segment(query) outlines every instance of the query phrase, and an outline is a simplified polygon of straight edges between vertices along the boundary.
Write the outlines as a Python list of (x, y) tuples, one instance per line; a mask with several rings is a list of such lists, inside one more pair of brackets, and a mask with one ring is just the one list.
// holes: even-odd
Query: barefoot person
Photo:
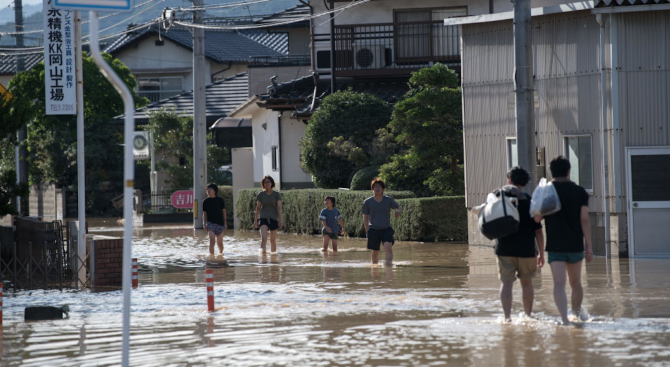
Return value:
[(536, 275), (537, 268), (544, 266), (544, 238), (541, 225), (533, 221), (530, 215), (530, 206), (531, 196), (522, 190), (530, 180), (529, 174), (522, 167), (514, 166), (507, 174), (507, 185), (501, 188), (507, 197), (517, 197), (517, 207), (520, 219), (518, 232), (495, 240), (495, 252), (499, 269), (499, 276), (501, 283), (500, 295), (505, 321), (511, 321), (512, 297), (513, 282), (518, 278), (521, 285), (523, 306), (526, 315), (531, 316), (534, 298), (534, 292), (532, 280)]
[(218, 188), (215, 183), (211, 183), (206, 186), (206, 191), (208, 196), (203, 202), (203, 226), (209, 235), (209, 249), (210, 255), (214, 255), (215, 251), (215, 240), (221, 254), (223, 254), (223, 233), (226, 227), (226, 212), (224, 200), (220, 197), (217, 196)]
[[(561, 204), (561, 209), (557, 213), (544, 217), (547, 235), (546, 250), (548, 254), (548, 262), (552, 271), (554, 282), (554, 299), (564, 324), (568, 324), (567, 296), (565, 290), (567, 279), (571, 287), (571, 300), (572, 312), (582, 319), (588, 318), (586, 310), (582, 310), (583, 290), (581, 283), (581, 272), (583, 258), (589, 263), (593, 256), (591, 238), (591, 231), (588, 213), (588, 195), (584, 188), (569, 180), (571, 166), (569, 160), (560, 154), (550, 161), (550, 170), (553, 177), (552, 183), (556, 190)], [(543, 217), (535, 215), (535, 221), (539, 223)]]
[(261, 182), (263, 189), (257, 196), (257, 203), (254, 221), (254, 228), (260, 228), (261, 236), (261, 252), (266, 253), (266, 245), (269, 231), (270, 236), (271, 252), (276, 253), (276, 237), (278, 228), (282, 227), (282, 202), (281, 193), (272, 190), (275, 186), (274, 180), (270, 175), (266, 175)]
[(323, 226), (322, 230), (323, 238), (323, 250), (321, 251), (328, 252), (329, 242), (332, 242), (332, 246), (333, 252), (337, 252), (338, 235), (340, 232), (340, 227), (343, 234), (345, 232), (344, 224), (342, 216), (339, 211), (335, 206), (336, 198), (331, 196), (329, 196), (324, 199), (324, 205), (325, 207), (320, 213), (319, 219), (321, 220)]
[(376, 177), (371, 183), (371, 188), (373, 192), (373, 196), (364, 201), (362, 209), (364, 224), (367, 236), (367, 248), (372, 250), (371, 260), (372, 264), (378, 264), (378, 260), (381, 244), (383, 244), (386, 256), (386, 265), (392, 265), (393, 257), (392, 247), (394, 243), (394, 232), (390, 222), (390, 209), (396, 209), (395, 214), (396, 219), (400, 216), (402, 209), (398, 203), (390, 197), (383, 194), (385, 189), (385, 183)]

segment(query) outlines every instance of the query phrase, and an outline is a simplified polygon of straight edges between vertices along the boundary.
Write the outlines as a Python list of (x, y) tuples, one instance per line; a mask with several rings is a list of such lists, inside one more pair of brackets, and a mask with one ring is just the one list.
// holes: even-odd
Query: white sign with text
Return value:
[(76, 115), (76, 95), (74, 26), (74, 11), (54, 8), (52, 0), (44, 0), (43, 4), (44, 24), (44, 47), (46, 115)]

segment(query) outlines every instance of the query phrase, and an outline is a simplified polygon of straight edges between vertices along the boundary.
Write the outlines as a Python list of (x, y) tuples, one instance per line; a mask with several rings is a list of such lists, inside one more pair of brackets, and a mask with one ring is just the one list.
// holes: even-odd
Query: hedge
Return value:
[[(426, 241), (467, 241), (467, 215), (463, 196), (451, 197), (415, 198), (413, 192), (403, 191), (387, 191), (386, 194), (395, 198), (403, 208), (403, 213), (398, 219), (392, 218), (397, 240)], [(318, 216), (323, 207), (323, 201), (326, 196), (334, 196), (338, 207), (343, 216), (347, 234), (353, 237), (366, 237), (361, 211), (363, 201), (372, 195), (370, 190), (359, 191), (328, 189), (305, 189), (281, 192), (284, 224), (281, 230), (286, 233), (307, 234), (318, 234), (322, 226)], [(238, 192), (237, 207), (237, 216), (240, 221), (240, 229), (252, 230), (256, 204), (256, 199), (259, 189), (243, 189)]]
[(234, 228), (234, 223), (233, 200), (233, 190), (232, 186), (218, 186), (218, 192), (217, 196), (224, 198), (224, 202), (226, 209), (226, 228)]

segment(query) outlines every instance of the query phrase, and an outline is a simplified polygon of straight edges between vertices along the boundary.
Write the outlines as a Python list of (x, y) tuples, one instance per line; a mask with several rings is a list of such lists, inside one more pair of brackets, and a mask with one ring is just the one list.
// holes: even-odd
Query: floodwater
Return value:
[[(596, 258), (584, 268), (585, 305), (592, 317), (586, 322), (559, 326), (549, 267), (545, 267), (534, 282), (536, 291), (533, 319), (522, 317), (520, 286), (515, 284), (512, 323), (502, 322), (496, 261), (492, 249), (463, 244), (398, 242), (394, 247), (395, 263), (394, 267), (373, 267), (363, 239), (340, 239), (338, 253), (321, 253), (321, 237), (279, 235), (278, 254), (258, 254), (259, 233), (225, 231), (223, 257), (214, 260), (230, 266), (214, 268), (216, 312), (207, 313), (205, 278), (208, 242), (205, 232), (177, 225), (135, 227), (132, 255), (139, 260), (139, 288), (132, 291), (130, 364), (134, 366), (491, 366), (670, 366), (670, 259), (614, 259)], [(2, 341), (2, 366), (107, 366), (121, 364), (122, 292), (28, 291), (13, 293), (5, 290), (4, 319), (0, 334)], [(23, 310), (27, 305), (70, 305), (70, 319), (50, 321), (23, 322)], [(92, 225), (89, 232), (121, 237), (123, 229), (114, 222), (98, 221)]]

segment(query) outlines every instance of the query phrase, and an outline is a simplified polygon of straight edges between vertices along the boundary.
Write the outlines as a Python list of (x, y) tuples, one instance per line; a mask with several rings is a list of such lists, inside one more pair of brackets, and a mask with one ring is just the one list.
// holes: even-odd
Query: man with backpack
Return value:
[(544, 266), (544, 238), (541, 225), (533, 220), (530, 214), (530, 206), (531, 196), (523, 191), (523, 187), (529, 182), (530, 178), (526, 170), (516, 165), (507, 172), (507, 184), (495, 193), (499, 195), (501, 190), (505, 196), (517, 199), (517, 207), (519, 215), (519, 226), (517, 232), (495, 240), (495, 251), (499, 268), (499, 277), (502, 283), (500, 292), (500, 296), (504, 314), (505, 321), (511, 321), (512, 291), (514, 281), (518, 278), (521, 285), (524, 311), (527, 316), (531, 315), (534, 298), (534, 291), (532, 281), (536, 274), (537, 268)]

